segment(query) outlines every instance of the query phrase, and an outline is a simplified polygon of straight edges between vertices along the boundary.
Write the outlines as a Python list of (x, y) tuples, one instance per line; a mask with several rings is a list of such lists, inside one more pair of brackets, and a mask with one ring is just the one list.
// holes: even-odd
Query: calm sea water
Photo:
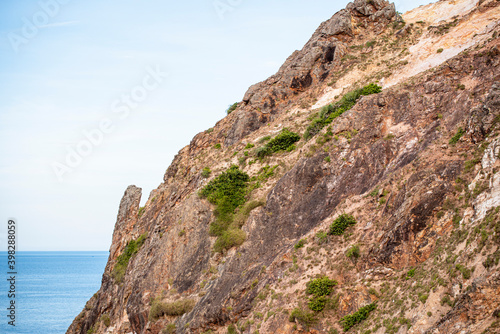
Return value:
[(16, 280), (16, 327), (8, 326), (7, 308), (10, 302), (7, 294), (9, 289), (6, 252), (0, 252), (0, 270), (3, 278), (0, 287), (0, 334), (7, 334), (60, 334), (65, 333), (73, 320), (83, 309), (87, 300), (100, 288), (101, 280), (109, 252), (18, 252), (16, 258), (17, 271)]

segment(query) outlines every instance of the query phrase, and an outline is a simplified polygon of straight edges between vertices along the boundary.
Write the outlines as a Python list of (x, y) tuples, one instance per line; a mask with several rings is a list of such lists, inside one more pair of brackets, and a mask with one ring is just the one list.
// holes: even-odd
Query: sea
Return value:
[[(100, 287), (102, 277), (109, 252), (17, 252), (15, 262), (15, 274), (9, 274), (7, 252), (0, 252), (0, 268), (3, 278), (0, 288), (0, 334), (64, 334), (74, 319), (82, 310), (87, 302)], [(13, 299), (15, 303), (15, 327), (9, 324), (10, 306)], [(9, 290), (11, 290), (11, 283), (14, 283), (15, 293), (15, 298), (9, 298)]]

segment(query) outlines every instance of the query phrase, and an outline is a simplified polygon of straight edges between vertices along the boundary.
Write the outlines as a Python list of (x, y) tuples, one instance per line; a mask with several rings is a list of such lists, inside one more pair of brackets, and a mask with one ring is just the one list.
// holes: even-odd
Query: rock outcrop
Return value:
[[(100, 289), (69, 328), (67, 334), (104, 333), (334, 333), (343, 329), (358, 333), (495, 333), (499, 331), (500, 303), (498, 268), (500, 260), (500, 77), (499, 39), (496, 30), (498, 1), (442, 1), (419, 9), (423, 20), (411, 22), (416, 12), (399, 16), (394, 5), (382, 0), (356, 0), (321, 25), (304, 48), (290, 56), (275, 76), (251, 87), (237, 109), (210, 129), (197, 135), (175, 158), (165, 174), (163, 183), (151, 193), (145, 207), (140, 208), (141, 189), (129, 186), (121, 202), (108, 261)], [(223, 212), (199, 193), (202, 189), (234, 164), (249, 175), (246, 203), (233, 217), (245, 238), (217, 252), (213, 248), (220, 236), (212, 228)], [(448, 55), (429, 68), (413, 71), (423, 56), (411, 53), (412, 47), (434, 40), (441, 42), (472, 21), (484, 35), (472, 37), (475, 44), (459, 53)], [(442, 34), (436, 34), (434, 26), (425, 22), (424, 12), (457, 5), (468, 9), (443, 25)], [(270, 152), (265, 143), (284, 129), (306, 135), (283, 151)], [(338, 282), (327, 295), (317, 299), (305, 290), (312, 279), (325, 276)], [(364, 94), (332, 117), (331, 108), (354, 97), (351, 91), (377, 81), (383, 89)], [(353, 218), (340, 236), (329, 232), (331, 224), (347, 214)], [(365, 319), (345, 317), (372, 303), (377, 306)], [(438, 44), (432, 54), (443, 53)], [(316, 109), (332, 103), (330, 109)], [(316, 132), (305, 131), (316, 125)]]

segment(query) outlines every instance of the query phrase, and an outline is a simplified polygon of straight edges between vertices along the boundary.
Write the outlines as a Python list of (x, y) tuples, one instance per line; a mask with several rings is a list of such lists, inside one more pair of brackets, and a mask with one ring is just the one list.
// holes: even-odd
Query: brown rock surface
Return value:
[[(445, 58), (441, 64), (408, 78), (402, 69), (400, 83), (393, 75), (392, 84), (380, 93), (362, 97), (353, 108), (342, 114), (310, 140), (301, 139), (290, 152), (279, 152), (259, 160), (248, 144), (263, 146), (262, 137), (276, 135), (285, 127), (302, 135), (318, 110), (312, 109), (311, 104), (338, 101), (332, 95), (344, 79), (356, 88), (374, 81), (383, 69), (405, 68), (406, 51), (422, 39), (447, 38), (415, 24), (400, 35), (394, 6), (382, 0), (356, 0), (319, 27), (305, 47), (291, 55), (276, 75), (250, 88), (238, 109), (216, 124), (212, 130), (198, 134), (176, 157), (164, 175), (164, 183), (151, 193), (144, 209), (138, 209), (142, 190), (130, 185), (121, 202), (108, 261), (100, 289), (69, 328), (67, 333), (158, 333), (169, 324), (175, 324), (177, 333), (226, 333), (228, 324), (236, 324), (241, 333), (326, 333), (341, 329), (339, 319), (374, 301), (378, 308), (350, 332), (400, 333), (494, 333), (500, 307), (498, 277), (500, 218), (500, 180), (496, 172), (500, 170), (500, 101), (499, 41), (495, 32), (485, 36), (465, 52)], [(265, 205), (252, 210), (242, 228), (246, 235), (245, 242), (220, 254), (212, 251), (216, 238), (208, 234), (215, 207), (197, 194), (209, 181), (233, 164), (237, 164), (261, 185), (248, 194), (249, 199), (265, 199)], [(316, 321), (288, 318), (294, 308), (307, 309), (306, 283), (319, 274), (338, 281), (324, 311), (314, 314)], [(181, 316), (161, 315), (158, 320), (148, 316), (155, 303), (188, 300), (195, 300), (194, 308)], [(146, 240), (130, 258), (122, 282), (114, 278), (113, 269), (129, 243), (147, 233)], [(341, 236), (321, 235), (342, 212), (353, 215), (357, 222)], [(497, 10), (498, 2), (484, 1), (473, 4), (463, 15), (487, 15)], [(346, 256), (353, 245), (359, 248), (359, 256)], [(201, 175), (204, 167), (212, 169), (208, 179)], [(293, 247), (299, 239), (304, 239), (305, 247)], [(215, 143), (225, 143), (221, 150), (214, 148)], [(451, 6), (446, 0), (434, 6)], [(449, 30), (464, 28), (458, 23)], [(103, 316), (111, 318), (107, 327)], [(273, 165), (273, 174), (265, 175)], [(306, 100), (312, 96), (320, 101)], [(370, 43), (378, 35), (377, 43)]]

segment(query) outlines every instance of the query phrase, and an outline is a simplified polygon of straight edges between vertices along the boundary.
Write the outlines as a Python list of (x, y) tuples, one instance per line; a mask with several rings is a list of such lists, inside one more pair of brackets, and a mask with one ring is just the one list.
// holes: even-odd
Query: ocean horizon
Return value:
[[(7, 251), (0, 253), (0, 269), (4, 275), (1, 286), (0, 299), (1, 314), (0, 333), (17, 334), (58, 334), (65, 333), (75, 317), (82, 311), (86, 303), (100, 288), (102, 276), (109, 253), (108, 251), (93, 251), (81, 252), (75, 251), (53, 252), (38, 252), (34, 251), (16, 252), (15, 274), (9, 274)], [(10, 301), (15, 299), (15, 326), (9, 325)], [(15, 279), (15, 298), (9, 298), (9, 292), (13, 275)]]

